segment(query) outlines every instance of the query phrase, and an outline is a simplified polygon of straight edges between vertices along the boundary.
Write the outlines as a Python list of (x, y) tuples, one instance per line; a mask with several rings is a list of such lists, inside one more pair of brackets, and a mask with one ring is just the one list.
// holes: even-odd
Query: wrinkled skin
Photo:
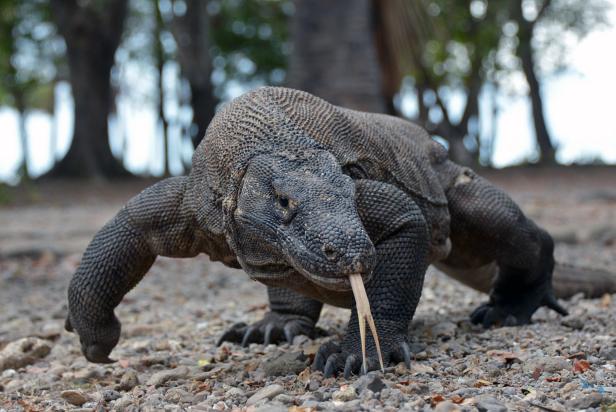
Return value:
[[(410, 362), (407, 332), (421, 294), (425, 271), (432, 262), (457, 279), (490, 294), (490, 300), (472, 313), (472, 321), (486, 326), (527, 324), (538, 307), (545, 305), (565, 315), (565, 310), (557, 304), (552, 290), (553, 244), (549, 235), (524, 216), (507, 195), (470, 171), (447, 160), (446, 152), (421, 129), (400, 119), (337, 108), (309, 94), (282, 88), (262, 88), (233, 101), (216, 115), (194, 157), (190, 176), (163, 180), (135, 197), (94, 236), (68, 288), (69, 310), (66, 328), (78, 332), (85, 357), (92, 362), (106, 362), (120, 335), (120, 324), (113, 313), (123, 296), (141, 280), (157, 256), (190, 257), (203, 253), (232, 267), (242, 267), (250, 277), (267, 285), (271, 310), (262, 320), (252, 325), (236, 324), (219, 339), (243, 344), (291, 342), (297, 334), (313, 337), (323, 303), (352, 309), (345, 337), (322, 345), (312, 366), (328, 375), (359, 373), (362, 366), (357, 314), (348, 276), (357, 273), (362, 275), (380, 339), (385, 363)], [(378, 366), (373, 338), (367, 336), (367, 371)]]

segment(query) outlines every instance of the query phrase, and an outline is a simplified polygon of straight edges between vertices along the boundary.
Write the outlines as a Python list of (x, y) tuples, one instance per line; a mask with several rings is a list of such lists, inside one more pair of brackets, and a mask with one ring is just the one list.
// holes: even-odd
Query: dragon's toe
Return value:
[(238, 343), (245, 347), (251, 343), (276, 344), (283, 342), (292, 343), (295, 336), (304, 335), (314, 338), (315, 330), (314, 322), (305, 317), (294, 315), (281, 314), (273, 312), (268, 312), (262, 320), (250, 325), (243, 323), (238, 323), (234, 325), (222, 335), (217, 344), (220, 345), (224, 342), (231, 342)]

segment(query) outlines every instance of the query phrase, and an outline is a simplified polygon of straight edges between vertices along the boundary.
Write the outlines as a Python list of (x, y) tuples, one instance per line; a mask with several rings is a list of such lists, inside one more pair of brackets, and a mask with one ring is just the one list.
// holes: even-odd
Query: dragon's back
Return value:
[(286, 88), (264, 87), (246, 94), (228, 104), (215, 118), (210, 125), (203, 143), (197, 151), (194, 167), (199, 168), (202, 160), (211, 187), (215, 192), (224, 193), (228, 185), (238, 181), (248, 160), (259, 153), (278, 151), (301, 151), (307, 149), (322, 148), (331, 152), (339, 161), (344, 170), (354, 177), (383, 181), (394, 184), (410, 194), (436, 205), (446, 205), (446, 198), (431, 165), (446, 158), (446, 150), (431, 139), (423, 129), (407, 121), (386, 115), (360, 112), (338, 107), (308, 93)]

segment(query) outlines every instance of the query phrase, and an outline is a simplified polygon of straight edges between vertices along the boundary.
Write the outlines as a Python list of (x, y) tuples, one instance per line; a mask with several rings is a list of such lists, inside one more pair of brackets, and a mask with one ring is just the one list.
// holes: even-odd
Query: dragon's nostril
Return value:
[(334, 260), (338, 258), (339, 254), (338, 250), (332, 245), (330, 244), (324, 244), (321, 248), (322, 251), (328, 260)]

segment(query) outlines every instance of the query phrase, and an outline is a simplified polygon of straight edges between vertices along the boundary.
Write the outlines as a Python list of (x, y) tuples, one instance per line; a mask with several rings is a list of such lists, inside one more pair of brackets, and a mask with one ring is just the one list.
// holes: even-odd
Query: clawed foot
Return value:
[(557, 301), (552, 291), (541, 288), (536, 288), (526, 293), (518, 293), (514, 295), (493, 292), (489, 302), (483, 304), (473, 311), (470, 317), (472, 322), (476, 324), (481, 324), (486, 328), (493, 326), (516, 326), (529, 324), (534, 313), (539, 307), (545, 306), (564, 316), (568, 313)]
[(78, 328), (71, 320), (71, 315), (67, 316), (65, 323), (65, 329), (70, 332), (76, 331), (80, 338), (81, 350), (88, 361), (96, 363), (109, 363), (116, 362), (108, 356), (118, 342), (120, 336), (121, 324), (114, 314), (105, 322), (94, 325), (89, 324), (86, 322)]
[(221, 345), (224, 341), (239, 343), (243, 346), (247, 346), (251, 343), (276, 344), (285, 341), (291, 344), (295, 336), (304, 335), (314, 339), (315, 331), (315, 325), (313, 321), (306, 317), (297, 315), (281, 314), (274, 312), (268, 312), (262, 320), (250, 325), (243, 323), (239, 323), (232, 326), (218, 341), (217, 345)]
[[(319, 349), (316, 354), (312, 368), (323, 372), (325, 377), (330, 377), (338, 375), (342, 372), (347, 379), (353, 374), (357, 375), (361, 372), (366, 372), (379, 369), (379, 361), (376, 351), (373, 346), (368, 348), (365, 367), (362, 367), (362, 358), (361, 347), (359, 343), (359, 337), (350, 344), (340, 343), (333, 341), (326, 342)], [(383, 360), (386, 366), (390, 364), (396, 364), (403, 361), (407, 367), (410, 367), (410, 362), (411, 354), (409, 346), (404, 336), (397, 337), (381, 342)]]

